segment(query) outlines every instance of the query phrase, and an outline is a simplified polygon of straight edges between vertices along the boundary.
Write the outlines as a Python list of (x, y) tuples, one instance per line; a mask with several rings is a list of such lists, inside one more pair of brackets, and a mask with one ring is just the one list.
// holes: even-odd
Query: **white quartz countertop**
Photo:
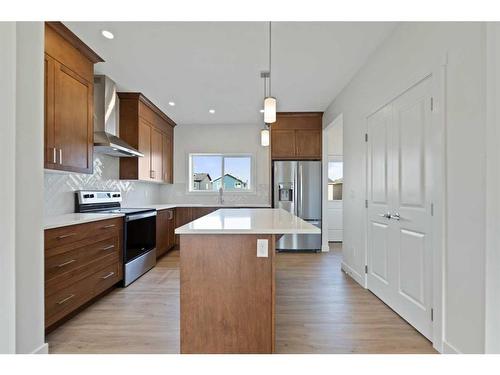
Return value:
[(90, 222), (103, 220), (125, 216), (122, 214), (109, 214), (101, 213), (97, 214), (91, 213), (69, 213), (60, 215), (45, 217), (44, 220), (44, 229), (49, 229), (67, 226), (86, 223)]
[(315, 226), (288, 212), (282, 209), (264, 208), (259, 209), (243, 208), (236, 209), (220, 209), (180, 227), (175, 230), (175, 234), (320, 234), (321, 230)]
[(238, 203), (232, 204), (228, 203), (224, 204), (204, 204), (182, 203), (166, 203), (164, 204), (157, 204), (141, 205), (127, 206), (130, 208), (143, 208), (150, 209), (148, 208), (159, 210), (172, 209), (178, 207), (200, 207), (233, 208), (270, 208), (271, 206), (267, 204), (236, 204)]

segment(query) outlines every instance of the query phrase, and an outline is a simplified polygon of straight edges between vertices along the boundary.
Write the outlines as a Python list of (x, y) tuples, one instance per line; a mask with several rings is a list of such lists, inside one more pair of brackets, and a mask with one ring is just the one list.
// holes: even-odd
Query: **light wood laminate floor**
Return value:
[[(332, 243), (330, 252), (317, 254), (301, 253), (281, 253), (277, 255), (276, 276), (276, 353), (435, 353), (432, 344), (371, 293), (360, 286), (340, 270), (341, 246)], [(127, 288), (115, 290), (48, 335), (49, 351), (53, 353), (179, 353), (179, 251), (172, 251), (160, 260), (156, 267)]]

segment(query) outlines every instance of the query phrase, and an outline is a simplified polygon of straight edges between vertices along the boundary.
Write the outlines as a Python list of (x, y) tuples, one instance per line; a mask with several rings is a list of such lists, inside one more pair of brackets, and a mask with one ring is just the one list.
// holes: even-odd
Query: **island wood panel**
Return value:
[[(274, 247), (275, 239), (273, 235), (224, 235), (181, 235), (180, 270), (180, 300), (181, 322), (180, 341), (181, 353), (274, 353), (274, 312), (275, 288), (274, 273), (275, 251)], [(269, 244), (269, 257), (256, 257), (257, 239), (267, 239)]]

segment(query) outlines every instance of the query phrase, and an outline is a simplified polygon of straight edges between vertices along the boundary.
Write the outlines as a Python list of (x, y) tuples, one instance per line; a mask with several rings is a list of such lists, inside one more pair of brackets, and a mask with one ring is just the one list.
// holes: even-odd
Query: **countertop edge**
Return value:
[[(123, 217), (124, 214), (87, 214), (83, 213), (81, 214), (67, 214), (59, 215), (52, 217), (45, 218), (46, 224), (45, 222), (43, 226), (43, 230), (46, 230), (58, 228), (74, 225), (83, 224), (97, 221), (101, 221), (116, 218)], [(82, 215), (77, 218), (70, 215)], [(69, 216), (67, 218), (63, 217), (67, 215)], [(84, 217), (83, 215), (88, 215), (88, 217)], [(99, 215), (95, 217), (94, 215)], [(60, 220), (62, 221), (55, 221)]]

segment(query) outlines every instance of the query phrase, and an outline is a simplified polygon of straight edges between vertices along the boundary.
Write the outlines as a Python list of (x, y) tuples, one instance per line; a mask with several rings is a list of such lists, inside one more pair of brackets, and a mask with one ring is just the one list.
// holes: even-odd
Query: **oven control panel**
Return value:
[(110, 203), (121, 202), (122, 200), (121, 191), (88, 191), (82, 190), (76, 192), (78, 199), (79, 204), (87, 204), (106, 203)]

